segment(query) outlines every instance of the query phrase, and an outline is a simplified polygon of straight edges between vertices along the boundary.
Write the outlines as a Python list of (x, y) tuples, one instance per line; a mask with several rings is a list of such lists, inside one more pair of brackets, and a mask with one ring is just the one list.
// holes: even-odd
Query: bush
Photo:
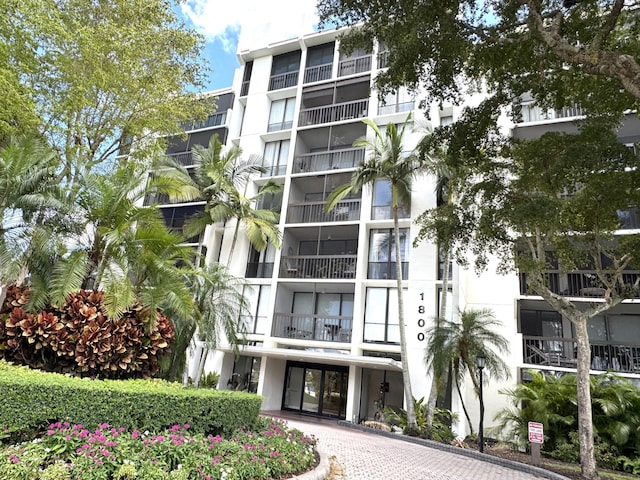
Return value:
[(444, 443), (449, 443), (456, 437), (451, 429), (452, 422), (455, 418), (454, 414), (447, 410), (436, 408), (434, 412), (433, 421), (430, 428), (427, 424), (427, 412), (428, 404), (424, 402), (424, 397), (417, 400), (414, 397), (414, 409), (416, 417), (416, 428), (410, 428), (408, 424), (407, 414), (406, 410), (401, 409), (397, 410), (387, 407), (384, 412), (385, 418), (390, 422), (396, 422), (403, 430), (406, 435), (415, 436), (433, 440)]
[(38, 369), (85, 376), (105, 378), (147, 378), (154, 375), (159, 369), (159, 359), (169, 353), (169, 347), (174, 337), (174, 329), (168, 318), (159, 312), (157, 320), (153, 325), (144, 324), (135, 309), (125, 312), (119, 319), (110, 319), (104, 313), (102, 292), (83, 291), (69, 296), (66, 303), (59, 309), (51, 308), (34, 313), (27, 311), (29, 291), (24, 287), (8, 287), (6, 299), (0, 310), (0, 357), (8, 361)]
[(227, 434), (242, 426), (253, 426), (257, 420), (262, 398), (254, 394), (206, 389), (187, 389), (178, 384), (157, 380), (94, 380), (32, 370), (25, 367), (16, 367), (0, 360), (0, 389), (3, 393), (3, 401), (0, 405), (0, 429), (9, 439), (23, 438), (55, 421), (65, 421), (93, 428), (105, 422), (131, 430), (136, 429), (158, 431), (175, 424), (190, 424), (193, 432), (211, 434)]
[(62, 480), (71, 478), (96, 479), (132, 480), (136, 478), (147, 480), (187, 480), (195, 478), (250, 480), (278, 478), (305, 471), (316, 463), (315, 440), (281, 423), (265, 418), (255, 430), (241, 429), (230, 439), (193, 433), (190, 425), (175, 425), (163, 432), (151, 433), (135, 429), (131, 431), (101, 423), (95, 430), (68, 423), (57, 423), (50, 425), (46, 433), (34, 441), (0, 450), (0, 477), (15, 480)]

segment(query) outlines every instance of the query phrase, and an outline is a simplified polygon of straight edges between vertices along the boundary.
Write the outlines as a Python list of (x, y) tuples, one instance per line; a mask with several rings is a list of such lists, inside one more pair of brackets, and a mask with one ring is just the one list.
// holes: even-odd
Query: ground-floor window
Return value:
[(376, 413), (383, 410), (388, 407), (398, 410), (403, 408), (404, 391), (403, 387), (402, 372), (363, 368), (360, 400), (360, 420), (372, 420), (376, 419)]
[(228, 389), (240, 391), (246, 391), (252, 393), (256, 393), (257, 391), (259, 375), (261, 363), (261, 357), (241, 356), (235, 361), (232, 377), (228, 380)]
[(341, 418), (345, 419), (348, 378), (348, 368), (340, 366), (313, 364), (298, 362), (287, 362), (282, 409), (298, 411), (304, 413)]

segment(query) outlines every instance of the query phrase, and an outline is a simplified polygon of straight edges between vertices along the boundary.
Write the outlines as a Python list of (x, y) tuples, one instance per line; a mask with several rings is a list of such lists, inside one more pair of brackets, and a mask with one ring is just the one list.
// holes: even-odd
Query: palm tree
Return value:
[(328, 196), (325, 208), (328, 212), (351, 192), (358, 192), (365, 187), (370, 188), (378, 181), (385, 181), (390, 184), (392, 197), (391, 203), (394, 227), (393, 241), (395, 250), (396, 283), (397, 281), (399, 326), (404, 390), (409, 428), (416, 428), (416, 422), (409, 371), (406, 336), (402, 282), (402, 270), (400, 248), (399, 209), (403, 204), (407, 204), (410, 198), (412, 181), (420, 172), (422, 167), (416, 152), (412, 151), (407, 153), (403, 151), (403, 138), (410, 116), (408, 116), (400, 131), (393, 122), (387, 125), (384, 135), (376, 124), (369, 119), (362, 120), (374, 133), (373, 141), (364, 137), (354, 141), (354, 147), (366, 147), (368, 154), (367, 158), (352, 175), (350, 183), (339, 186)]
[(251, 156), (247, 159), (243, 159), (240, 147), (233, 145), (223, 153), (223, 147), (215, 134), (211, 139), (207, 148), (197, 145), (193, 149), (193, 158), (195, 162), (195, 174), (191, 180), (191, 185), (199, 190), (199, 197), (207, 202), (204, 210), (194, 215), (185, 225), (185, 235), (190, 236), (201, 234), (207, 226), (219, 222), (225, 223), (232, 219), (237, 219), (226, 266), (230, 265), (238, 236), (240, 224), (244, 225), (249, 241), (259, 251), (264, 250), (269, 243), (276, 247), (280, 246), (281, 233), (278, 228), (279, 214), (271, 210), (257, 209), (253, 207), (263, 195), (281, 192), (281, 186), (269, 181), (260, 188), (255, 196), (249, 198), (246, 196), (250, 177), (254, 174), (264, 172), (259, 156)]
[[(193, 310), (186, 315), (175, 312), (168, 312), (176, 331), (175, 337), (169, 361), (164, 367), (163, 375), (167, 380), (176, 381), (186, 370), (186, 353), (197, 331), (199, 336), (211, 348), (216, 348), (223, 333), (237, 352), (239, 340), (245, 333), (245, 324), (242, 319), (248, 308), (246, 299), (242, 294), (242, 281), (228, 273), (225, 267), (217, 263), (198, 269), (193, 269), (187, 273), (187, 281), (194, 300)], [(198, 359), (199, 363), (204, 359)]]
[(461, 392), (461, 384), (466, 374), (470, 373), (475, 392), (479, 395), (479, 388), (476, 362), (476, 358), (479, 354), (483, 354), (486, 360), (486, 373), (499, 380), (511, 377), (509, 367), (497, 352), (509, 353), (509, 342), (498, 332), (502, 324), (489, 309), (459, 311), (460, 322), (442, 319), (426, 331), (427, 341), (425, 352), (425, 362), (428, 368), (432, 368), (435, 376), (440, 378), (447, 369), (451, 371), (464, 413), (468, 421), (472, 433), (473, 429)]
[(52, 236), (52, 231), (41, 235), (36, 233), (36, 229), (42, 230), (49, 227), (56, 227), (56, 223), (52, 218), (65, 209), (55, 181), (55, 171), (59, 162), (55, 152), (40, 140), (23, 136), (10, 139), (8, 143), (0, 152), (0, 306), (4, 300), (7, 284), (24, 278), (28, 269), (27, 264), (33, 257), (33, 250), (36, 239), (45, 236)]

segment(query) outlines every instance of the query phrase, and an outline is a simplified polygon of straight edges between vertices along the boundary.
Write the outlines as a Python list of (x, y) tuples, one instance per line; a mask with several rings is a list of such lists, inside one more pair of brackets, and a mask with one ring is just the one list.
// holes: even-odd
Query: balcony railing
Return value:
[(243, 81), (241, 87), (240, 97), (241, 96), (246, 96), (248, 93), (250, 82), (251, 81)]
[(349, 149), (311, 153), (296, 156), (295, 162), (292, 173), (312, 172), (329, 170), (334, 169), (342, 169), (353, 168), (357, 166), (365, 159), (365, 148), (351, 148)]
[(319, 66), (307, 67), (305, 70), (304, 79), (304, 83), (310, 83), (330, 79), (331, 77), (333, 63), (327, 63), (327, 64), (317, 65)]
[(298, 314), (276, 313), (274, 316), (274, 322), (272, 334), (274, 337), (323, 341), (348, 343), (351, 341), (352, 325), (352, 317), (342, 316), (332, 316), (312, 314), (304, 315)]
[(261, 177), (281, 176), (285, 175), (287, 166), (286, 164), (281, 164), (279, 165), (262, 165), (266, 170), (261, 173)]
[(371, 55), (366, 55), (359, 57), (346, 59), (339, 62), (338, 67), (338, 76), (343, 76), (367, 72), (371, 70)]
[(341, 279), (351, 279), (355, 278), (356, 268), (356, 255), (350, 254), (335, 256), (284, 256), (281, 258), (280, 273), (280, 278), (318, 278)]
[(576, 105), (565, 107), (561, 109), (555, 110), (552, 109), (546, 110), (534, 104), (529, 104), (524, 106), (523, 104), (521, 114), (523, 123), (549, 120), (584, 116), (586, 113), (585, 109)]
[(170, 154), (166, 156), (183, 166), (190, 166), (194, 165), (191, 151), (186, 151), (188, 152), (183, 152)]
[[(396, 279), (396, 262), (370, 262), (368, 264), (368, 270), (367, 279)], [(408, 279), (408, 268), (409, 262), (401, 262), (402, 277), (404, 281)]]
[(271, 278), (273, 274), (274, 264), (273, 262), (249, 262), (247, 265), (245, 277), (248, 278)]
[[(557, 366), (571, 368), (576, 368), (577, 362), (577, 349), (575, 339), (569, 339), (561, 337), (549, 337), (523, 336), (523, 362), (527, 364), (545, 366)], [(591, 355), (590, 362), (592, 370), (604, 371), (609, 370), (624, 373), (640, 373), (640, 346), (636, 345), (608, 342), (591, 341)]]
[(360, 219), (360, 209), (361, 199), (352, 199), (339, 202), (330, 212), (325, 211), (326, 202), (307, 202), (297, 205), (289, 205), (287, 212), (287, 223), (305, 223), (328, 222), (356, 221)]
[(271, 76), (268, 89), (271, 91), (291, 87), (296, 86), (298, 82), (298, 71), (281, 74)]
[[(597, 278), (595, 271), (591, 270), (580, 270), (569, 273), (561, 273), (557, 270), (549, 270), (545, 275), (546, 283), (547, 287), (554, 293), (559, 295), (575, 297), (602, 297), (605, 292), (605, 287)], [(622, 272), (622, 287), (617, 289), (617, 293), (623, 295), (628, 298), (640, 298), (639, 292), (634, 286), (640, 275), (640, 271), (630, 270)], [(523, 295), (532, 294), (528, 289), (526, 280), (527, 273), (520, 273), (520, 293)]]
[(380, 105), (378, 108), (378, 115), (387, 115), (389, 114), (407, 112), (413, 110), (414, 104), (413, 100), (412, 101), (404, 102), (391, 104), (387, 105)]
[(279, 122), (272, 123), (268, 124), (267, 131), (270, 132), (285, 130), (291, 129), (293, 125), (293, 121), (291, 120), (286, 120), (286, 119)]
[(384, 52), (379, 52), (377, 55), (377, 65), (378, 69), (386, 68), (388, 65), (389, 51), (382, 51)]
[(301, 110), (299, 117), (299, 122), (298, 126), (304, 126), (341, 121), (357, 118), (362, 118), (367, 116), (368, 106), (368, 99), (359, 100)]

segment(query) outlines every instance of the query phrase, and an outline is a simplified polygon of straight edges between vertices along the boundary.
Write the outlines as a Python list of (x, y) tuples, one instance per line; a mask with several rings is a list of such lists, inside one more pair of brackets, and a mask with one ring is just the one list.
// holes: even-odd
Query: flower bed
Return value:
[(268, 418), (261, 418), (259, 427), (253, 430), (241, 429), (229, 438), (191, 433), (188, 424), (175, 426), (161, 433), (130, 431), (104, 424), (91, 431), (80, 425), (72, 425), (67, 422), (52, 424), (45, 434), (32, 441), (0, 449), (0, 477), (15, 480), (131, 480), (135, 478), (149, 480), (187, 480), (194, 479), (217, 480), (242, 480), (275, 479), (308, 470), (318, 462), (314, 438), (287, 427), (286, 423)]

